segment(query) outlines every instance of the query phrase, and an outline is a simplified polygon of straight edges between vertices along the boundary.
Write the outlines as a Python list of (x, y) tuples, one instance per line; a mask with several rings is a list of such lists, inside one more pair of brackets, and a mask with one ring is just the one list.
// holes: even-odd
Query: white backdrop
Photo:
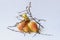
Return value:
[[(0, 0), (0, 40), (60, 40), (60, 0)], [(53, 36), (41, 35), (37, 34), (35, 37), (31, 37), (34, 35), (26, 34), (26, 35), (25, 37), (22, 33), (18, 33), (8, 30), (7, 28), (8, 26), (13, 25), (17, 22), (16, 16), (20, 10), (21, 11), (24, 10), (26, 6), (27, 6), (30, 1), (32, 2), (32, 6), (31, 11), (34, 17), (36, 17), (40, 19), (46, 19), (47, 21), (46, 22), (42, 22), (42, 24), (45, 28), (43, 30), (44, 32), (42, 33), (52, 34)]]

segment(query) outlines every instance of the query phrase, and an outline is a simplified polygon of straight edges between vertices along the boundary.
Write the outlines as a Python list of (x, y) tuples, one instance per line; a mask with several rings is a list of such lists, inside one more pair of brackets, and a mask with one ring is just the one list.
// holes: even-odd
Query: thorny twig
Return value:
[[(38, 20), (37, 18), (34, 18), (33, 17), (30, 10), (31, 6), (31, 2), (30, 1), (29, 6), (26, 7), (27, 12), (34, 21), (38, 24), (39, 24), (39, 29), (41, 25), (42, 28), (45, 28), (37, 21), (35, 20), (37, 19)], [(39, 20), (39, 21), (40, 21), (41, 20)]]
[[(20, 13), (26, 11), (28, 15), (29, 14), (32, 20), (33, 19), (38, 25), (39, 23), (39, 30), (41, 25), (42, 28), (45, 28), (38, 22), (42, 21), (46, 21), (43, 19), (41, 19), (33, 18), (33, 17), (30, 10), (31, 6), (31, 2), (30, 1), (28, 6), (26, 6), (26, 10), (19, 12)], [(38, 21), (35, 20), (37, 19)]]

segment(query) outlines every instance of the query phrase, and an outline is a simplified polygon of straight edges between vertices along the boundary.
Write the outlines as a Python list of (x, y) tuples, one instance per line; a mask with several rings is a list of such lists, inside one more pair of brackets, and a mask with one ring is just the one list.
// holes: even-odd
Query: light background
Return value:
[[(60, 40), (60, 0), (5, 0), (0, 0), (0, 40)], [(41, 35), (37, 34), (36, 36), (32, 37), (34, 35), (26, 34), (26, 35), (25, 37), (22, 33), (18, 33), (8, 30), (7, 28), (8, 26), (13, 25), (17, 22), (16, 16), (18, 13), (19, 12), (25, 9), (25, 8), (28, 4), (30, 1), (32, 2), (32, 6), (31, 11), (34, 17), (36, 17), (40, 19), (46, 19), (47, 21), (46, 22), (42, 22), (42, 24), (45, 28), (43, 30), (44, 32), (42, 33), (51, 34), (54, 36)]]

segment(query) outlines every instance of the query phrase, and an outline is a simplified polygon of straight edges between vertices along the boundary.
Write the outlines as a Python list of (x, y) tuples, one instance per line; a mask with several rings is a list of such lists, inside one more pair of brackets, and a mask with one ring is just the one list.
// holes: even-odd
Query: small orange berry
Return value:
[(28, 25), (26, 25), (23, 29), (24, 32), (28, 33), (29, 31)]
[(38, 28), (36, 23), (32, 21), (31, 20), (28, 24), (28, 26), (32, 32), (38, 32)]
[(25, 27), (25, 22), (22, 22), (17, 25), (18, 30), (22, 32), (24, 27)]

